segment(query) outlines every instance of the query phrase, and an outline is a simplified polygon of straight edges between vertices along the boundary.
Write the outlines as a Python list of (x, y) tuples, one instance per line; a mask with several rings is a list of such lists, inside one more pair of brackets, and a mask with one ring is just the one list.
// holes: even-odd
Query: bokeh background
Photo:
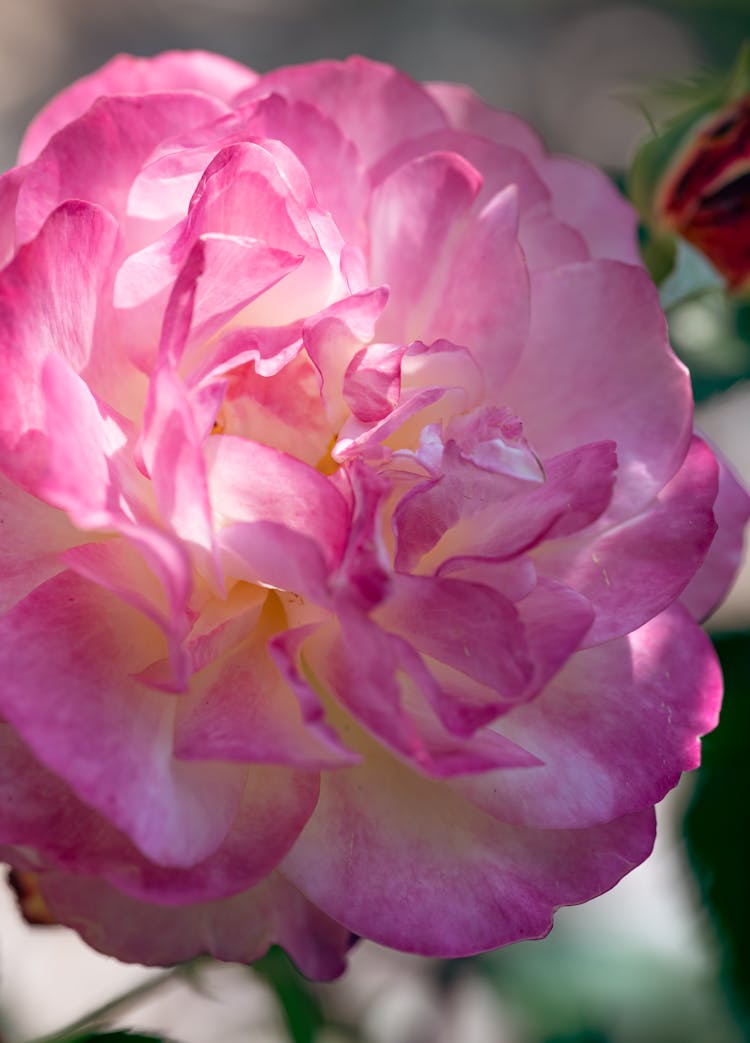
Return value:
[[(660, 809), (660, 833), (655, 856), (610, 893), (582, 908), (561, 911), (550, 938), (479, 958), (448, 964), (406, 957), (361, 944), (344, 980), (310, 989), (283, 967), (272, 972), (287, 978), (291, 1007), (305, 1008), (318, 1043), (358, 1039), (378, 1043), (732, 1043), (750, 1039), (749, 811), (750, 739), (750, 580), (746, 569), (727, 604), (711, 623), (728, 678), (723, 725), (706, 743), (705, 768), (684, 782)], [(132, 0), (0, 0), (0, 168), (12, 165), (24, 125), (51, 94), (121, 51), (147, 55), (168, 48), (211, 48), (263, 70), (282, 64), (360, 53), (398, 65), (417, 78), (468, 82), (492, 103), (523, 115), (541, 132), (551, 149), (583, 157), (605, 167), (620, 184), (638, 141), (649, 133), (643, 105), (658, 119), (661, 102), (651, 89), (664, 81), (689, 79), (708, 69), (729, 69), (742, 37), (750, 37), (750, 0), (671, 0), (631, 3), (587, 0)], [(151, 972), (96, 955), (63, 928), (28, 929), (19, 918), (10, 895), (0, 891), (0, 1040), (17, 1043), (52, 1030), (149, 977)], [(693, 372), (699, 423), (750, 483), (750, 306), (729, 301), (719, 290), (668, 309), (673, 343)], [(193, 982), (177, 981), (122, 1015), (120, 1023), (156, 1031), (185, 1043), (278, 1043), (289, 1038), (278, 1001), (260, 975), (243, 967), (200, 968)]]

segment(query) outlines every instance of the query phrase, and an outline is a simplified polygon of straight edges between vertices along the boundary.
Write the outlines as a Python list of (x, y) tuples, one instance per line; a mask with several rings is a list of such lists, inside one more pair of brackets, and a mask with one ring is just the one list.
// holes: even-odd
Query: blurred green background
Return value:
[[(275, 1043), (288, 1037), (325, 1043), (356, 1039), (377, 1043), (735, 1043), (750, 1039), (750, 794), (750, 584), (746, 573), (712, 627), (726, 673), (726, 702), (720, 728), (705, 741), (704, 767), (664, 803), (656, 855), (612, 893), (582, 908), (562, 911), (549, 938), (471, 960), (440, 964), (361, 946), (353, 955), (351, 971), (340, 983), (312, 988), (299, 979), (280, 956), (272, 954), (259, 973), (231, 967), (201, 968), (192, 984), (180, 980), (123, 1016), (122, 1023), (165, 1033), (184, 1043)], [(653, 85), (730, 67), (741, 39), (750, 36), (750, 0), (663, 0), (657, 3), (619, 3), (596, 0), (239, 0), (0, 0), (0, 165), (11, 166), (24, 125), (52, 93), (122, 50), (146, 55), (167, 48), (213, 48), (262, 70), (281, 64), (360, 53), (397, 64), (417, 78), (469, 82), (489, 101), (527, 117), (554, 150), (576, 154), (604, 166), (620, 184), (636, 143), (649, 132), (639, 102)], [(10, 1043), (53, 1028), (118, 992), (148, 979), (148, 972), (94, 955), (66, 931), (31, 932), (20, 923), (9, 900), (0, 905), (0, 1033)], [(680, 303), (667, 302), (673, 343), (692, 371), (700, 425), (750, 482), (750, 306), (731, 301), (719, 288)], [(647, 102), (658, 118), (659, 101)]]

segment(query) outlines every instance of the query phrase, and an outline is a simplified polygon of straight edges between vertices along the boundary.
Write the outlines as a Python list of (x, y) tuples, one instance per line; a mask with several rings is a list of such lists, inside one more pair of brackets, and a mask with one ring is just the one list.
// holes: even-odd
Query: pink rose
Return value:
[(671, 352), (655, 290), (637, 260), (633, 213), (602, 174), (574, 160), (548, 156), (529, 127), (456, 86), (417, 84), (391, 68), (359, 58), (279, 70), (263, 76), (207, 54), (165, 54), (153, 59), (119, 58), (60, 94), (29, 127), (18, 165), (0, 180), (0, 345), (4, 375), (0, 390), (0, 710), (2, 725), (0, 840), (3, 858), (34, 883), (48, 914), (119, 959), (168, 964), (204, 952), (248, 962), (278, 942), (310, 977), (339, 974), (353, 933), (411, 952), (456, 956), (547, 933), (554, 909), (599, 895), (650, 853), (654, 805), (699, 758), (698, 736), (715, 725), (722, 683), (711, 645), (696, 623), (722, 597), (736, 567), (749, 502), (703, 442), (693, 437), (689, 376)]

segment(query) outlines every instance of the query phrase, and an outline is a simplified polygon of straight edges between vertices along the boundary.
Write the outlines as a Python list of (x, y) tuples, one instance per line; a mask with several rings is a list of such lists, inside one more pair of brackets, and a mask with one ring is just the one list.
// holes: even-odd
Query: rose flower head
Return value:
[(697, 623), (723, 597), (737, 566), (748, 498), (693, 430), (689, 375), (671, 352), (656, 292), (637, 257), (634, 213), (601, 172), (548, 153), (525, 124), (455, 85), (419, 85), (390, 67), (357, 57), (258, 74), (215, 55), (168, 53), (149, 59), (119, 57), (58, 95), (29, 126), (17, 165), (0, 180), (0, 400), (0, 695), (2, 855), (52, 920), (75, 927), (90, 944), (121, 959), (164, 965), (204, 952), (247, 963), (279, 943), (311, 978), (339, 974), (353, 934), (416, 953), (455, 957), (548, 933), (555, 908), (605, 892), (651, 851), (655, 804), (699, 758), (699, 736), (716, 724), (722, 678), (712, 648)]

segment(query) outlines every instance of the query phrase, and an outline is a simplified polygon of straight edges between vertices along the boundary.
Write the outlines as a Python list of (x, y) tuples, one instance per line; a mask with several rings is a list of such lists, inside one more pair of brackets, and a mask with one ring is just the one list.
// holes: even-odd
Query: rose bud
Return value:
[(745, 47), (728, 82), (701, 88), (698, 101), (683, 109), (664, 131), (644, 145), (635, 160), (631, 177), (632, 193), (646, 221), (658, 235), (679, 235), (703, 253), (723, 277), (731, 290), (741, 292), (750, 287), (750, 47)]

